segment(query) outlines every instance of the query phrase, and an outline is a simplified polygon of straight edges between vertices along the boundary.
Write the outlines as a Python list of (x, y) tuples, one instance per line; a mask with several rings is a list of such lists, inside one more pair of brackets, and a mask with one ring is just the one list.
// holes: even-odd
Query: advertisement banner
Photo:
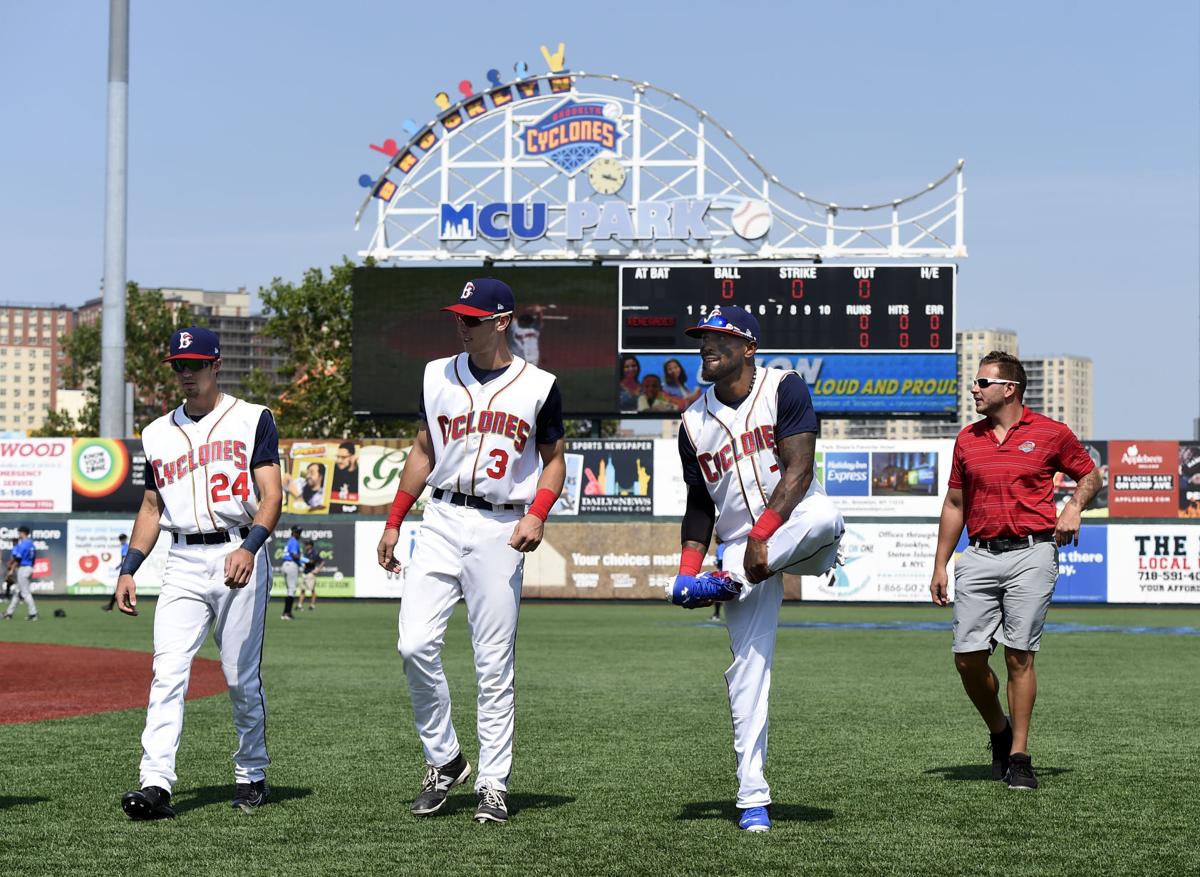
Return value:
[[(526, 556), (523, 596), (528, 598), (641, 599), (664, 599), (664, 588), (679, 571), (680, 532), (678, 523), (572, 523), (562, 522), (546, 528), (546, 536), (539, 548)], [(711, 550), (702, 567), (706, 570), (714, 570), (716, 562)]]
[(821, 441), (815, 456), (815, 476), (844, 515), (935, 517), (940, 515), (951, 467), (953, 442), (948, 440), (920, 440), (864, 441)]
[[(358, 447), (355, 455), (359, 481), (358, 511), (363, 514), (387, 515), (399, 485), (400, 476), (412, 446), (412, 441), (408, 439), (367, 439)], [(414, 507), (418, 511), (422, 509), (430, 493), (427, 489)]]
[[(1101, 486), (1094, 499), (1083, 513), (1083, 517), (1096, 517), (1103, 518), (1109, 516), (1108, 504), (1109, 486), (1108, 443), (1101, 441), (1081, 441), (1082, 445), (1089, 455), (1100, 474)], [(1057, 472), (1054, 477), (1054, 498), (1057, 510), (1061, 512), (1062, 508), (1073, 496), (1076, 485), (1075, 480), (1065, 473)]]
[(1109, 505), (1110, 517), (1178, 517), (1178, 487), (1179, 447), (1176, 441), (1109, 441), (1109, 468), (1110, 474)]
[[(110, 594), (115, 591), (121, 560), (119, 535), (131, 535), (134, 518), (72, 519), (69, 524), (66, 563), (67, 572), (65, 592), (69, 594)], [(155, 547), (148, 555), (135, 576), (138, 595), (152, 595), (160, 592), (167, 558), (171, 548), (171, 536), (165, 531), (160, 531)]]
[(71, 439), (67, 438), (0, 439), (0, 512), (71, 512)]
[(1059, 574), (1052, 602), (1106, 602), (1108, 593), (1108, 527), (1099, 525), (1087, 525), (1080, 528), (1078, 546), (1068, 545), (1059, 548)]
[[(836, 567), (824, 576), (801, 576), (801, 598), (805, 600), (848, 601), (930, 602), (929, 588), (937, 542), (938, 524), (849, 524), (842, 542), (844, 565)], [(953, 597), (953, 561), (950, 565), (950, 592)]]
[(678, 442), (676, 439), (656, 439), (654, 443), (654, 471), (656, 475), (652, 492), (653, 498), (654, 515), (661, 517), (682, 517), (686, 509), (688, 486), (684, 481)]
[(1200, 603), (1200, 527), (1166, 523), (1139, 525), (1113, 525), (1108, 528), (1108, 603)]
[(578, 515), (582, 488), (584, 455), (573, 453), (564, 454), (566, 473), (563, 491), (551, 510), (550, 515)]
[[(355, 596), (366, 598), (391, 598), (398, 599), (403, 596), (404, 572), (397, 574), (386, 571), (379, 566), (377, 558), (377, 546), (383, 531), (383, 522), (360, 522), (355, 523), (354, 559), (356, 572), (355, 581)], [(413, 553), (421, 522), (405, 521), (401, 526), (399, 537), (394, 554), (405, 570)]]
[(579, 509), (582, 514), (630, 514), (649, 515), (653, 513), (652, 493), (654, 468), (654, 440), (600, 439), (590, 440), (572, 439), (567, 441), (567, 451), (582, 456), (583, 481)]
[[(355, 523), (351, 521), (341, 522), (323, 522), (319, 525), (304, 523), (298, 524), (303, 551), (306, 540), (311, 540), (324, 563), (322, 568), (317, 572), (315, 586), (318, 597), (355, 597)], [(278, 524), (268, 545), (273, 573), (271, 596), (282, 596), (287, 592), (281, 567), (283, 553), (291, 533), (292, 524)], [(382, 525), (376, 525), (378, 530), (382, 531)], [(301, 576), (304, 569), (301, 565)]]
[(1200, 518), (1200, 442), (1179, 442), (1179, 517), (1188, 518)]
[[(796, 371), (807, 381), (816, 413), (829, 416), (852, 416), (866, 414), (953, 414), (957, 413), (958, 373), (955, 353), (894, 354), (838, 353), (813, 355), (766, 354), (756, 357), (757, 365)], [(671, 415), (688, 406), (706, 386), (701, 380), (699, 352), (666, 354), (626, 353), (619, 356), (616, 376), (618, 409), (623, 414)]]
[[(30, 537), (34, 543), (36, 553), (33, 566), (32, 591), (36, 594), (62, 594), (66, 592), (67, 570), (67, 520), (39, 521), (26, 524), (30, 529)], [(11, 550), (20, 537), (18, 530), (20, 523), (12, 522), (0, 525), (0, 544), (6, 569)]]
[(145, 473), (146, 458), (141, 440), (124, 440), (93, 438), (76, 438), (73, 443), (71, 474), (74, 512), (102, 511), (107, 512), (134, 513), (142, 502), (146, 488)]

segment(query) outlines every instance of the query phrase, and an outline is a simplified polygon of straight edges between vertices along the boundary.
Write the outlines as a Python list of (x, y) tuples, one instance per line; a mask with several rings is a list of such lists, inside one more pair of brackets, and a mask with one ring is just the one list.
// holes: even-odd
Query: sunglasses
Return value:
[(495, 314), (482, 318), (455, 313), (455, 317), (459, 320), (466, 326), (470, 328), (478, 327), (484, 322), (494, 320), (501, 316), (506, 315), (506, 313)]
[(698, 329), (725, 329), (751, 341), (755, 340), (750, 332), (731, 323), (720, 312), (715, 312), (710, 314), (699, 322), (696, 327)]
[(212, 360), (203, 360), (189, 359), (187, 360), (173, 360), (170, 364), (174, 372), (179, 373), (186, 371), (197, 373), (211, 366)]
[(981, 389), (985, 389), (991, 385), (1002, 384), (1020, 385), (1021, 382), (1017, 381), (1002, 379), (978, 378), (973, 380), (973, 385)]

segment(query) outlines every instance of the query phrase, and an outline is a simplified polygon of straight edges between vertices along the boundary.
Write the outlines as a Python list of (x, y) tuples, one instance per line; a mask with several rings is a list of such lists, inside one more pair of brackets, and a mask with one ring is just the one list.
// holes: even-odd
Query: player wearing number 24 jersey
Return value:
[(115, 597), (121, 612), (137, 616), (135, 574), (163, 530), (170, 534), (170, 545), (154, 619), (154, 673), (142, 742), (141, 787), (124, 795), (121, 806), (132, 819), (173, 818), (170, 802), (192, 660), (212, 628), (231, 698), (238, 747), (234, 755), (234, 807), (246, 812), (267, 800), (266, 704), (259, 672), (271, 578), (270, 564), (264, 544), (281, 514), (282, 490), (278, 459), (278, 437), (270, 410), (219, 392), (216, 381), (221, 365), (218, 335), (200, 326), (174, 332), (168, 357), (186, 401), (145, 428), (141, 436), (146, 457), (145, 492), (119, 576)]
[(431, 816), (442, 808), (450, 788), (465, 781), (471, 772), (451, 722), (450, 698), (440, 654), (447, 625), (459, 598), (466, 603), (478, 684), (477, 729), (481, 756), (474, 786), (480, 798), (474, 817), (479, 821), (506, 822), (515, 714), (514, 649), (525, 554), (541, 544), (545, 519), (565, 484), (565, 469), (561, 397), (553, 376), (510, 352), (506, 336), (515, 308), (514, 294), (506, 284), (488, 277), (467, 282), (456, 303), (442, 309), (453, 313), (463, 353), (429, 363), (424, 372), (421, 405), (423, 421), (403, 471), (392, 511), (377, 549), (380, 566), (395, 573), (402, 569), (394, 554), (403, 517), (428, 484), (433, 490), (406, 574), (399, 619), (399, 641), (417, 728), (427, 762), (423, 784), (410, 809), (415, 816)]

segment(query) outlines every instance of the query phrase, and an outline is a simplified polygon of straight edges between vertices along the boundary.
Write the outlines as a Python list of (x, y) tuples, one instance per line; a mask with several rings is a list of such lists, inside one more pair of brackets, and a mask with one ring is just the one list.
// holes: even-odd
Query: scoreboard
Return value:
[(665, 353), (696, 348), (697, 342), (683, 333), (718, 305), (737, 305), (756, 315), (760, 325), (759, 351), (763, 353), (804, 352), (869, 353), (954, 353), (955, 264), (884, 266), (862, 265), (824, 265), (776, 263), (747, 265), (622, 265), (619, 278), (619, 352)]

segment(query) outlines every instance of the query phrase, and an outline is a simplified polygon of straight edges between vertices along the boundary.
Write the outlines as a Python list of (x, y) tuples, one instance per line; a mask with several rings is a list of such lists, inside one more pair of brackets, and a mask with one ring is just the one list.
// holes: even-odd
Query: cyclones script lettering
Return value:
[(473, 434), (489, 434), (506, 437), (513, 440), (514, 449), (521, 453), (532, 430), (531, 425), (517, 416), (498, 410), (486, 410), (478, 412), (478, 418), (474, 411), (452, 418), (442, 415), (437, 418), (444, 445)]
[[(715, 453), (706, 452), (699, 455), (697, 459), (706, 479), (714, 484), (742, 458), (766, 451), (774, 451), (775, 446), (774, 441), (773, 426), (763, 425), (742, 434), (739, 439), (725, 445)], [(772, 472), (778, 468), (777, 464), (772, 464)]]
[(155, 459), (151, 461), (158, 488), (162, 487), (184, 477), (195, 470), (206, 467), (210, 462), (232, 461), (236, 469), (245, 471), (249, 468), (245, 441), (225, 440), (201, 445), (198, 449), (192, 450), (174, 460), (166, 461)]

